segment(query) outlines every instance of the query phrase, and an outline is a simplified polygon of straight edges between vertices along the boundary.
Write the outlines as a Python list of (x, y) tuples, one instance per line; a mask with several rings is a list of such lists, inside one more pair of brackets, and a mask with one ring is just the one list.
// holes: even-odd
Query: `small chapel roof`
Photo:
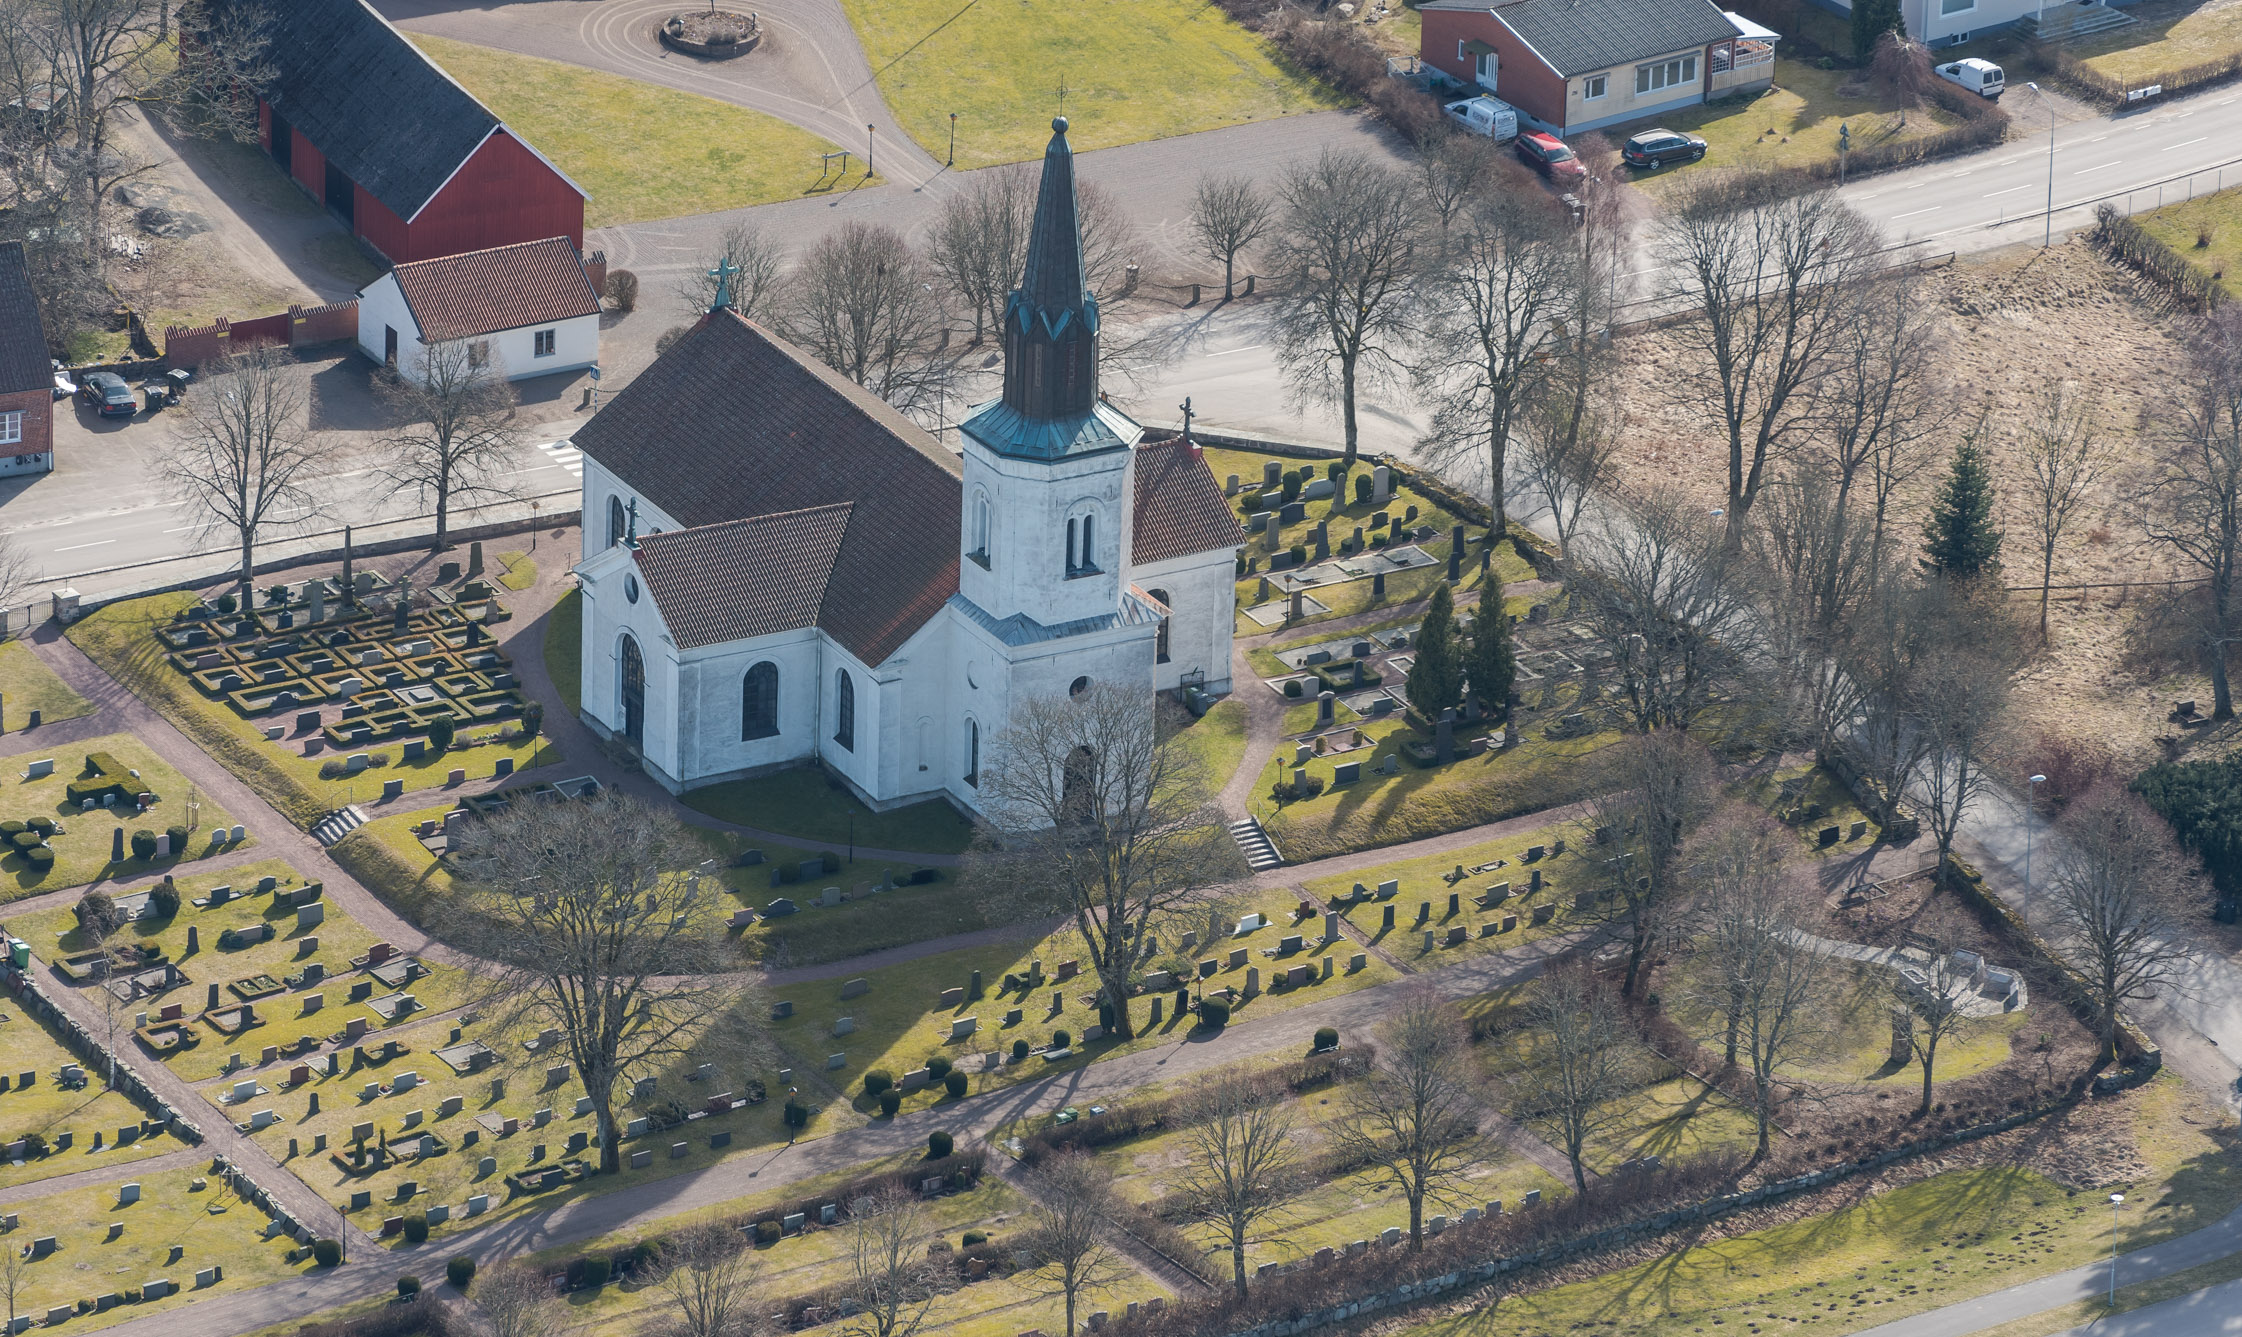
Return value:
[(641, 538), (635, 559), (664, 622), (679, 649), (688, 650), (822, 623), (826, 596), (853, 509), (851, 502), (648, 535)]
[(1179, 440), (1139, 446), (1135, 466), (1135, 503), (1132, 562), (1141, 565), (1224, 548), (1234, 548), (1243, 542), (1242, 529), (1198, 448)]

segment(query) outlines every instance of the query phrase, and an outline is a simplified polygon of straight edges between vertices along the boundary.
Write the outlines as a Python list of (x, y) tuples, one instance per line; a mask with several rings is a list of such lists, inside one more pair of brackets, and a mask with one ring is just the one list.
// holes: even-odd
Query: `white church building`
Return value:
[(978, 813), (982, 772), (1016, 702), (1114, 683), (1142, 691), (1149, 718), (1156, 692), (1196, 683), (1217, 694), (1230, 689), (1238, 524), (1203, 458), (1188, 442), (1141, 443), (1142, 428), (1098, 396), (1099, 310), (1084, 281), (1071, 154), (1060, 119), (1047, 151), (1024, 277), (1004, 315), (1004, 392), (961, 423), (962, 458), (879, 399), (718, 301), (717, 307), (574, 435), (583, 455), (582, 714), (593, 727), (635, 747), (647, 772), (673, 791), (818, 762), (880, 809), (939, 795)]

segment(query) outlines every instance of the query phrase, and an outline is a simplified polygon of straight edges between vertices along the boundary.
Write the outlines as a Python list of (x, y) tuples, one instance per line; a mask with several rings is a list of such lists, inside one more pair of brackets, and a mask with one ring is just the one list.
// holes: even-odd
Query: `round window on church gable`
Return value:
[(1080, 697), (1090, 686), (1090, 678), (1085, 675), (1076, 678), (1070, 686), (1069, 691), (1070, 697)]
[(624, 591), (627, 601), (633, 604), (639, 601), (639, 584), (635, 575), (626, 574), (624, 585)]
[(969, 689), (977, 690), (978, 686), (977, 679), (977, 663), (969, 662), (965, 674)]

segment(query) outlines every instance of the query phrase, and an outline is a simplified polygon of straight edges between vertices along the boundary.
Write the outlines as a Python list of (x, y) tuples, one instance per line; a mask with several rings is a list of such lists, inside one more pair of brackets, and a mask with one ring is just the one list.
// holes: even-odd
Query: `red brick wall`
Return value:
[(48, 390), (42, 388), (0, 395), (0, 413), (20, 411), (24, 414), (22, 442), (0, 446), (0, 464), (12, 464), (15, 456), (45, 454), (53, 450), (53, 397)]
[(1485, 11), (1426, 10), (1421, 11), (1421, 59), (1471, 88), (1477, 88), (1474, 57), (1458, 57), (1458, 41), (1477, 40), (1496, 48), (1498, 63), (1496, 97), (1541, 120), (1562, 127), (1566, 117), (1566, 81), (1551, 70), (1504, 26)]
[(346, 339), (355, 339), (357, 332), (357, 302), (352, 300), (318, 307), (292, 307), (289, 313), (292, 323), (291, 344), (297, 348)]

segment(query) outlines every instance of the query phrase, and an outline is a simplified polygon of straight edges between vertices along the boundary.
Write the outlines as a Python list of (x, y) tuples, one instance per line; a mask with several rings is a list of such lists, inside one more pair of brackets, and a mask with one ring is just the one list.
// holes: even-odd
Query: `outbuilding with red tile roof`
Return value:
[(475, 357), (493, 360), (511, 380), (584, 369), (598, 363), (600, 298), (574, 244), (563, 236), (401, 264), (366, 286), (358, 295), (359, 345), (366, 355), (416, 382), (425, 379), (429, 348), (464, 341)]

